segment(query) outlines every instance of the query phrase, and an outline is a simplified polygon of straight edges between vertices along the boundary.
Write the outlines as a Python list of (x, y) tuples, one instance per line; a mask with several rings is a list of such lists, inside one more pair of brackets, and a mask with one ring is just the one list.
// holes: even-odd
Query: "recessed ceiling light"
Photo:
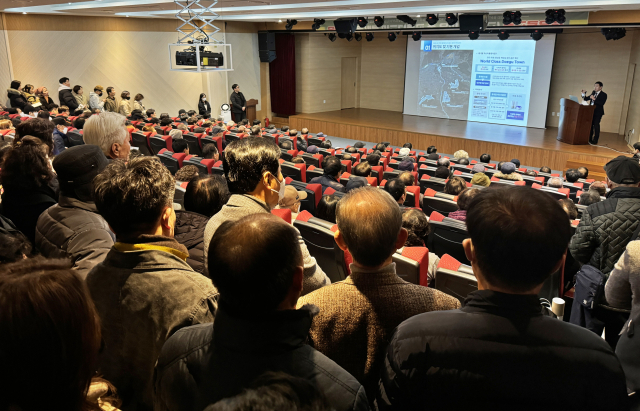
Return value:
[(128, 18), (130, 16), (128, 15), (124, 16)]
[(25, 15), (28, 13), (26, 12), (21, 13)]
[(422, 16), (418, 15), (415, 17), (419, 18)]
[(280, 19), (277, 21), (280, 23), (282, 23), (282, 20)]

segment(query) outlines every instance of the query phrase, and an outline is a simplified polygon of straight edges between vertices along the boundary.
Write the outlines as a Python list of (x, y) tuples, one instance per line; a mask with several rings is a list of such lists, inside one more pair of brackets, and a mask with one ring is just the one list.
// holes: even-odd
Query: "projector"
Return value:
[[(223, 65), (223, 53), (216, 53), (208, 51), (200, 51), (200, 67), (219, 67)], [(196, 66), (198, 65), (196, 61), (197, 57), (195, 51), (176, 51), (176, 65), (181, 66)]]

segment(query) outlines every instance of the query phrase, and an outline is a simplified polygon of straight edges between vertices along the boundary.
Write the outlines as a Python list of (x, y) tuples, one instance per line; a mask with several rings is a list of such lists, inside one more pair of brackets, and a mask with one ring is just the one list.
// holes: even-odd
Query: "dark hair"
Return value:
[(0, 171), (0, 179), (5, 187), (13, 186), (30, 189), (35, 189), (48, 184), (54, 178), (54, 174), (50, 169), (46, 153), (51, 151), (39, 138), (31, 136), (26, 136), (18, 142), (14, 141), (14, 147), (4, 155), (3, 167)]
[(59, 79), (59, 84), (62, 84), (70, 80), (69, 79), (68, 77), (63, 77)]
[(468, 159), (466, 158), (461, 158), (458, 160), (458, 164), (463, 165), (469, 165), (470, 163)]
[(214, 144), (208, 143), (210, 144), (205, 144), (202, 150), (202, 154), (204, 159), (212, 159), (214, 158), (216, 154), (219, 154), (216, 144)]
[(49, 120), (50, 116), (50, 114), (49, 112), (44, 110), (40, 110), (38, 113), (37, 117), (40, 118), (44, 119)]
[(560, 199), (559, 201), (562, 207), (567, 214), (570, 220), (574, 220), (577, 218), (578, 214), (577, 208), (573, 200), (569, 199)]
[(408, 237), (404, 247), (425, 247), (427, 237), (430, 232), (430, 226), (426, 216), (422, 210), (412, 209), (406, 209), (402, 214), (402, 227), (408, 231)]
[(469, 205), (475, 196), (480, 193), (480, 189), (474, 188), (466, 188), (458, 194), (457, 204), (460, 210), (467, 210)]
[[(208, 270), (213, 283), (220, 293), (220, 308), (225, 307), (232, 314), (254, 318), (262, 313), (267, 313), (276, 309), (285, 298), (292, 284), (295, 269), (303, 265), (302, 253), (298, 241), (298, 231), (278, 217), (268, 213), (260, 213), (245, 217), (234, 222), (226, 221), (216, 231), (209, 246), (208, 257)], [(264, 263), (270, 261), (269, 265)]]
[(363, 142), (359, 141), (355, 143), (354, 144), (353, 148), (354, 147), (357, 149), (365, 147), (365, 144)]
[(141, 93), (138, 93), (134, 98), (135, 101), (142, 101), (140, 100), (144, 99), (144, 97)]
[(203, 127), (195, 127), (193, 131), (193, 133), (200, 134), (207, 132), (205, 131), (207, 130)]
[(96, 369), (101, 339), (100, 325), (97, 312), (84, 282), (72, 268), (69, 260), (47, 260), (43, 258), (32, 258), (0, 266), (0, 299), (3, 305), (0, 315), (0, 361), (3, 365), (3, 371), (0, 375), (0, 382), (3, 394), (0, 398), (0, 409), (15, 409), (27, 410), (46, 409), (51, 407), (51, 400), (55, 401), (54, 408), (75, 411), (99, 409), (87, 401), (87, 392)]
[[(21, 232), (16, 229), (14, 231), (8, 230), (0, 233), (0, 264), (10, 263), (22, 260), (26, 256), (31, 256), (32, 246), (27, 237)], [(4, 224), (9, 224), (8, 221), (3, 221)], [(4, 217), (0, 217), (1, 220), (4, 220)]]
[(449, 178), (450, 174), (450, 170), (447, 167), (443, 166), (438, 166), (435, 172), (435, 177), (443, 179), (445, 179)]
[(86, 121), (86, 119), (81, 117), (74, 119), (73, 126), (77, 129), (82, 130)]
[(196, 111), (194, 110), (191, 110), (187, 111), (187, 113), (189, 117), (193, 117), (196, 113)]
[(174, 122), (173, 121), (171, 118), (165, 117), (160, 119), (160, 124), (162, 127), (170, 125)]
[(152, 117), (150, 116), (154, 114), (157, 112), (153, 109), (148, 109), (146, 110), (146, 114), (148, 117)]
[(298, 164), (303, 164), (305, 163), (304, 158), (300, 156), (297, 156), (292, 158), (291, 163)]
[(351, 147), (347, 147), (344, 151), (347, 153), (349, 153), (353, 154), (358, 153), (358, 151), (356, 147), (352, 146)]
[(176, 153), (184, 153), (184, 151), (188, 149), (188, 144), (185, 140), (181, 138), (182, 139), (172, 139), (172, 144), (173, 152)]
[(437, 149), (436, 147), (432, 145), (433, 146), (429, 146), (427, 150), (427, 154), (437, 153)]
[(371, 174), (371, 166), (369, 163), (365, 161), (366, 162), (361, 162), (357, 165), (354, 167), (353, 172), (354, 175), (364, 177), (369, 177)]
[(342, 165), (340, 159), (334, 156), (330, 156), (325, 158), (323, 162), (323, 169), (325, 175), (335, 177), (339, 175), (342, 169)]
[(375, 146), (375, 150), (377, 150), (381, 152), (385, 152), (386, 150), (386, 145), (383, 143), (379, 143)]
[(160, 125), (160, 120), (157, 118), (150, 118), (146, 121), (151, 124), (155, 124)]
[(37, 112), (38, 111), (34, 106), (30, 104), (26, 104), (22, 109), (23, 113), (27, 113), (28, 114), (33, 112)]
[(11, 80), (10, 88), (16, 90), (20, 88), (21, 82), (22, 81), (14, 80), (12, 82)]
[(464, 190), (467, 188), (465, 180), (461, 177), (457, 176), (454, 176), (449, 179), (445, 185), (444, 190), (444, 194), (450, 194), (456, 196), (460, 194)]
[(593, 84), (598, 84), (601, 88), (603, 87), (603, 83), (600, 81), (598, 81)]
[(516, 165), (516, 168), (520, 168), (520, 164), (521, 164), (519, 160), (517, 159), (512, 159), (511, 162)]
[(368, 155), (367, 154), (366, 160), (372, 167), (377, 165), (378, 167), (381, 156), (382, 155), (373, 153)]
[(321, 146), (324, 148), (330, 149), (332, 147), (332, 143), (331, 140), (326, 140), (322, 142)]
[(565, 178), (567, 182), (572, 183), (577, 182), (580, 178), (581, 177), (580, 172), (576, 169), (568, 169), (565, 173)]
[(281, 129), (282, 132), (287, 132), (289, 130), (289, 126), (285, 125), (286, 126), (282, 126)]
[(277, 179), (279, 167), (280, 150), (272, 141), (259, 137), (249, 137), (231, 142), (226, 148), (223, 163), (223, 168), (228, 184), (230, 192), (236, 194), (242, 194), (254, 191), (261, 180), (264, 173), (269, 172)]
[(112, 92), (113, 90), (114, 92), (114, 87), (110, 87), (112, 86), (108, 87), (107, 88), (106, 90), (108, 94)]
[(232, 86), (232, 90), (236, 90), (234, 89), (238, 87), (238, 86), (239, 85), (234, 83)]
[(124, 99), (125, 97), (130, 96), (130, 92), (129, 92), (125, 90), (121, 92), (121, 98)]
[(395, 200), (383, 190), (369, 186), (353, 190), (346, 194), (338, 204), (336, 214), (337, 224), (342, 237), (355, 261), (367, 267), (378, 267), (395, 252), (397, 238), (401, 229), (402, 221), (400, 208)]
[(185, 210), (198, 213), (206, 216), (211, 217), (220, 211), (222, 207), (226, 204), (230, 196), (226, 181), (221, 175), (211, 175), (206, 177), (198, 177), (191, 179), (187, 186), (184, 197), (184, 206)]
[(337, 205), (340, 200), (340, 197), (333, 195), (326, 195), (321, 198), (316, 207), (316, 217), (336, 224), (336, 211)]
[(120, 160), (113, 161), (94, 180), (94, 201), (100, 214), (114, 230), (117, 237), (124, 239), (146, 233), (155, 227), (159, 220), (164, 209), (172, 206), (175, 189), (175, 180), (167, 168), (160, 162), (152, 157), (138, 157), (126, 163)]
[(502, 171), (501, 168), (502, 170), (502, 165), (506, 163), (504, 161), (500, 161), (497, 166), (496, 169), (501, 172)]
[(544, 166), (540, 168), (539, 172), (544, 173), (550, 174), (552, 170), (548, 167), (546, 166)]
[(284, 138), (282, 142), (280, 142), (280, 147), (283, 149), (287, 150), (291, 150), (293, 147), (293, 146), (292, 142), (287, 139), (288, 140), (284, 140)]
[(404, 196), (406, 189), (405, 185), (399, 178), (395, 178), (388, 181), (383, 189), (386, 191), (393, 197), (396, 202), (400, 200)]
[(65, 106), (60, 106), (58, 110), (59, 114), (66, 113), (64, 112), (69, 112), (69, 108)]
[(73, 88), (73, 92), (77, 94), (78, 92), (78, 91), (83, 87), (79, 85), (75, 85)]
[(481, 163), (490, 163), (491, 159), (491, 157), (490, 155), (485, 153), (486, 154), (482, 154), (479, 159)]
[(589, 190), (582, 193), (579, 199), (579, 203), (578, 204), (586, 206), (596, 203), (601, 201), (600, 194), (595, 190)]
[(243, 411), (247, 410), (256, 411), (289, 410), (304, 411), (326, 411), (333, 410), (324, 395), (312, 381), (303, 378), (291, 376), (282, 372), (267, 372), (257, 379), (252, 386), (236, 396), (223, 399), (207, 407), (204, 411)]
[(528, 187), (507, 187), (505, 188), (481, 190), (471, 203), (467, 212), (466, 221), (468, 231), (473, 243), (477, 265), (488, 283), (514, 292), (526, 292), (543, 283), (561, 259), (567, 248), (571, 235), (566, 214), (558, 202), (546, 193), (539, 190), (533, 190)]
[(538, 174), (539, 173), (534, 170), (530, 169), (529, 169), (523, 174), (530, 176), (537, 177)]
[(27, 93), (31, 93), (33, 92), (34, 86), (30, 84), (26, 84), (23, 88), (23, 91)]
[(174, 176), (176, 181), (183, 182), (188, 182), (199, 175), (199, 168), (194, 165), (189, 164), (184, 166), (177, 171)]
[(412, 143), (408, 142), (404, 144), (403, 147), (404, 148), (409, 148), (411, 151), (412, 147)]
[(589, 169), (583, 166), (580, 167), (579, 166), (577, 170), (580, 174), (580, 178), (585, 179), (588, 177)]
[(636, 150), (640, 150), (640, 142), (637, 142), (633, 144), (633, 148)]
[(607, 187), (603, 181), (594, 181), (589, 187), (589, 191), (595, 191), (597, 192), (599, 196), (605, 196)]

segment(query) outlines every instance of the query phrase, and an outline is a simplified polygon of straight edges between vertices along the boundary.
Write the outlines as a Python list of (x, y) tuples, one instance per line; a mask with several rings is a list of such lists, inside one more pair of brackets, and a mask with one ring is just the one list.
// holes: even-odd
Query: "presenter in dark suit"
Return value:
[(594, 89), (590, 95), (587, 95), (585, 90), (582, 90), (582, 96), (585, 101), (590, 101), (590, 105), (594, 105), (595, 107), (592, 123), (589, 142), (593, 144), (597, 144), (599, 139), (600, 129), (600, 123), (605, 111), (603, 107), (607, 99), (607, 94), (602, 89), (604, 83), (597, 81), (594, 86)]
[(232, 106), (232, 110), (234, 117), (236, 123), (246, 118), (246, 100), (244, 96), (240, 91), (240, 87), (236, 84), (232, 85), (233, 92), (230, 97), (230, 101)]

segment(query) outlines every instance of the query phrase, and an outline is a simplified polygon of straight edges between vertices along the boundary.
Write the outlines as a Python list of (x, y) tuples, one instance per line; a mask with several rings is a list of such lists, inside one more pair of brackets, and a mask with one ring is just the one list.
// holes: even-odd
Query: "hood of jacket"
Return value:
[(8, 88), (7, 91), (8, 95), (14, 94), (15, 95), (21, 95), (22, 93), (18, 90), (12, 88)]
[(67, 86), (63, 84), (60, 84), (58, 90), (58, 91), (65, 90), (71, 90), (71, 87)]

